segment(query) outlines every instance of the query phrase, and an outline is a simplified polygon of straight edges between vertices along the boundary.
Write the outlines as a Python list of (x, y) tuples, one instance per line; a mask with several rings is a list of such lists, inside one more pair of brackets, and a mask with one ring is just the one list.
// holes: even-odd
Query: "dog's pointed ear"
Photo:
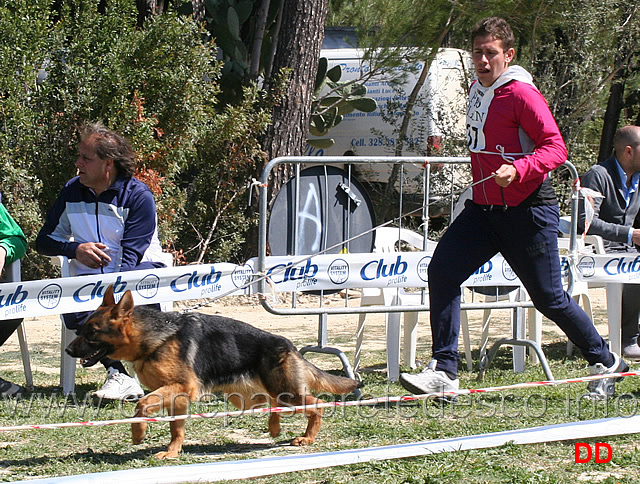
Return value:
[(132, 294), (131, 290), (127, 290), (123, 295), (118, 304), (118, 312), (122, 315), (129, 315), (133, 311), (134, 307), (134, 303)]
[(106, 306), (111, 306), (115, 305), (115, 300), (113, 292), (113, 285), (110, 285), (107, 289), (104, 295), (102, 304)]

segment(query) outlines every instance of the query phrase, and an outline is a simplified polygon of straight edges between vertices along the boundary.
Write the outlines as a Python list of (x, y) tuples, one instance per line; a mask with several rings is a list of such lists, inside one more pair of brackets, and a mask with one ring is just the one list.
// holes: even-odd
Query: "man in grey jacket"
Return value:
[[(640, 244), (640, 228), (640, 193), (639, 189), (640, 171), (640, 127), (628, 125), (619, 129), (614, 136), (614, 156), (592, 167), (581, 178), (581, 185), (600, 192), (604, 198), (595, 198), (594, 203), (594, 215), (587, 233), (602, 236), (606, 252), (638, 252)], [(625, 284), (623, 288), (621, 330), (622, 328), (622, 353), (625, 358), (640, 360), (640, 349), (638, 345), (640, 306), (640, 284)], [(584, 232), (585, 222), (584, 199), (581, 200), (578, 228), (580, 232)]]

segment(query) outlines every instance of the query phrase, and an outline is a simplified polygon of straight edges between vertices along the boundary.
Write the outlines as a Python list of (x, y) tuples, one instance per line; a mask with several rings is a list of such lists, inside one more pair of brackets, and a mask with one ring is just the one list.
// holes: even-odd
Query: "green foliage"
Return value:
[(268, 109), (264, 105), (263, 93), (255, 86), (245, 88), (241, 104), (227, 105), (224, 110), (211, 120), (206, 132), (197, 148), (197, 154), (191, 161), (188, 172), (186, 189), (189, 196), (185, 209), (188, 214), (188, 225), (192, 227), (181, 239), (185, 251), (192, 260), (205, 261), (217, 260), (243, 263), (242, 255), (239, 251), (244, 240), (244, 235), (249, 225), (257, 223), (245, 214), (250, 186), (246, 183), (257, 171), (257, 163), (262, 157), (256, 134), (265, 129), (270, 121)]
[[(378, 106), (376, 100), (367, 96), (367, 87), (360, 82), (348, 81), (341, 81), (342, 73), (342, 67), (338, 64), (328, 69), (328, 59), (323, 57), (319, 61), (319, 66), (314, 87), (314, 100), (312, 104), (312, 113), (310, 123), (310, 133), (315, 136), (326, 136), (331, 129), (340, 124), (344, 116), (356, 110), (369, 113), (376, 110)], [(308, 144), (320, 148), (331, 147), (333, 140), (325, 139), (307, 139)]]
[(370, 0), (366, 2), (347, 2), (343, 0), (332, 0), (329, 19), (334, 24), (356, 26), (360, 43), (371, 55), (372, 66), (391, 67), (415, 58), (417, 50), (405, 49), (406, 53), (393, 47), (400, 45), (427, 47), (442, 32), (448, 32), (441, 45), (469, 50), (471, 45), (470, 35), (473, 25), (482, 18), (497, 15), (509, 20), (516, 36), (516, 63), (533, 73), (535, 83), (547, 100), (561, 130), (569, 151), (569, 158), (582, 174), (597, 161), (604, 125), (603, 116), (609, 100), (612, 83), (616, 82), (624, 84), (625, 94), (618, 124), (640, 124), (640, 75), (639, 62), (640, 8), (636, 2), (630, 0), (600, 1), (561, 0), (553, 3), (546, 0), (507, 2), (500, 0), (468, 0), (457, 2), (418, 0)]
[[(219, 47), (223, 66), (221, 82), (222, 90), (220, 97), (225, 103), (241, 102), (244, 87), (249, 86), (252, 81), (256, 81), (259, 75), (270, 69), (272, 58), (272, 48), (278, 28), (277, 18), (283, 5), (282, 0), (274, 0), (270, 2), (268, 11), (261, 11), (262, 2), (255, 0), (205, 0), (206, 15), (205, 20), (206, 29)], [(252, 64), (258, 67), (252, 68)]]
[[(639, 34), (638, 6), (628, 0), (607, 2), (592, 0), (581, 2), (569, 0), (555, 3), (552, 8), (535, 12), (537, 17), (536, 28), (525, 15), (515, 17), (515, 25), (520, 41), (522, 59), (518, 62), (531, 70), (537, 85), (545, 96), (556, 118), (570, 149), (570, 159), (576, 158), (581, 174), (597, 161), (597, 153), (601, 138), (602, 119), (607, 103), (612, 79), (618, 69), (624, 69), (619, 61), (638, 48)], [(581, 163), (586, 157), (591, 157), (586, 164)]]
[[(33, 242), (45, 215), (64, 183), (74, 175), (78, 127), (87, 120), (99, 120), (129, 138), (138, 155), (138, 175), (154, 191), (158, 207), (161, 242), (172, 250), (192, 247), (194, 238), (210, 229), (214, 221), (224, 210), (243, 213), (226, 195), (234, 191), (229, 188), (220, 196), (215, 196), (215, 185), (197, 180), (204, 173), (225, 173), (224, 181), (238, 187), (247, 181), (247, 169), (253, 167), (257, 144), (256, 138), (268, 123), (268, 115), (257, 105), (264, 101), (256, 89), (248, 103), (238, 104), (232, 113), (222, 111), (217, 102), (221, 64), (215, 61), (215, 44), (203, 41), (203, 30), (191, 20), (170, 13), (148, 19), (143, 30), (135, 28), (136, 14), (134, 3), (129, 0), (110, 0), (104, 13), (98, 13), (99, 0), (64, 0), (54, 16), (47, 0), (0, 2), (0, 97), (0, 154), (2, 190), (8, 207)], [(25, 279), (51, 276), (47, 260), (30, 250), (25, 261)], [(244, 235), (243, 219), (223, 220), (216, 222), (222, 233), (233, 233), (238, 242)], [(203, 260), (218, 257), (218, 253), (208, 246), (202, 255)], [(189, 209), (206, 205), (206, 210), (195, 212), (193, 219)], [(231, 256), (233, 250), (225, 247), (223, 254)]]
[[(0, 189), (3, 194), (3, 202), (30, 240), (41, 225), (41, 221), (37, 199), (42, 187), (42, 181), (47, 179), (37, 175), (38, 163), (41, 153), (36, 149), (29, 148), (39, 141), (38, 117), (34, 109), (35, 103), (34, 94), (37, 90), (38, 70), (43, 61), (41, 52), (45, 49), (47, 31), (49, 23), (47, 16), (40, 15), (43, 11), (48, 12), (49, 0), (0, 1), (0, 32), (3, 39), (0, 46)], [(28, 252), (27, 260), (32, 259), (32, 254)]]
[(355, 26), (359, 47), (363, 48), (363, 56), (374, 73), (383, 70), (387, 79), (402, 82), (407, 71), (411, 69), (412, 62), (425, 60), (434, 49), (442, 46), (439, 40), (443, 31), (448, 29), (454, 12), (464, 10), (466, 2), (451, 2), (447, 0), (396, 0), (392, 2), (385, 0), (371, 0), (364, 2), (342, 2), (338, 0), (332, 2), (331, 19), (343, 25)]

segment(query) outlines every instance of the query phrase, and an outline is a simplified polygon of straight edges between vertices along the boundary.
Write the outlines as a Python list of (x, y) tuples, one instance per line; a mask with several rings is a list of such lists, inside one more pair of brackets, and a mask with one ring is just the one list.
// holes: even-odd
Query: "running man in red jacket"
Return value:
[[(567, 151), (558, 127), (543, 96), (533, 84), (531, 75), (520, 66), (509, 66), (515, 55), (513, 31), (504, 19), (493, 17), (479, 22), (472, 31), (473, 58), (477, 79), (470, 89), (467, 119), (467, 134), (474, 183), (486, 179), (473, 187), (473, 197), (448, 229), (437, 246), (428, 269), (433, 358), (426, 369), (417, 375), (402, 374), (399, 381), (408, 390), (419, 394), (459, 389), (457, 377), (461, 284), (477, 269), (500, 251), (523, 284), (537, 309), (558, 325), (578, 348), (589, 364), (591, 375), (628, 371), (628, 366), (619, 356), (611, 352), (587, 315), (563, 289), (557, 243), (559, 215), (558, 201), (547, 174), (567, 160)], [(588, 386), (588, 396), (595, 399), (612, 397), (615, 390), (615, 378), (591, 381)]]

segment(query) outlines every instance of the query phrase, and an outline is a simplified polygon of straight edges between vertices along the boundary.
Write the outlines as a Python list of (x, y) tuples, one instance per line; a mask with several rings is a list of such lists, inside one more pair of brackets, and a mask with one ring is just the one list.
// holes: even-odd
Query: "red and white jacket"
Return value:
[(485, 89), (477, 81), (471, 86), (469, 107), (467, 114), (467, 132), (474, 183), (489, 176), (505, 163), (512, 162), (519, 176), (504, 190), (491, 178), (473, 187), (473, 200), (480, 204), (516, 206), (526, 199), (545, 179), (548, 173), (567, 160), (567, 150), (557, 125), (543, 96), (531, 82), (531, 76), (519, 66), (512, 66), (491, 86)]

